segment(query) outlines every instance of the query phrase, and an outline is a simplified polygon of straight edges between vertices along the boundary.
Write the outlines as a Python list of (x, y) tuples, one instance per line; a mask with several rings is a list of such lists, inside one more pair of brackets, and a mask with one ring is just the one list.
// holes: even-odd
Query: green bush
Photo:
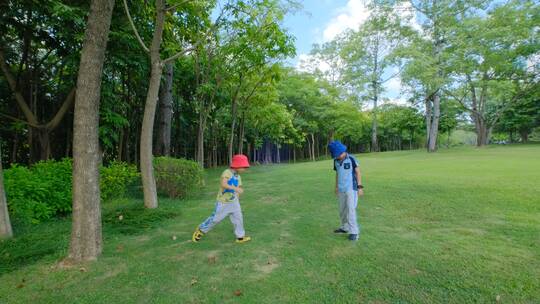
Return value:
[(48, 219), (57, 214), (66, 214), (70, 212), (72, 208), (72, 198), (71, 194), (72, 186), (72, 163), (70, 159), (65, 159), (61, 161), (45, 161), (37, 163), (29, 168), (16, 165), (4, 171), (5, 181), (5, 188), (9, 207), (11, 214), (15, 217), (35, 223)]
[(203, 177), (203, 170), (196, 162), (183, 159), (178, 159), (167, 157), (156, 157), (154, 161), (156, 184), (158, 191), (172, 198), (184, 198), (198, 189), (203, 186), (204, 182)]
[[(29, 167), (15, 165), (4, 171), (5, 187), (10, 213), (13, 217), (25, 222), (37, 223), (57, 215), (65, 215), (70, 213), (72, 209), (72, 160), (67, 158), (60, 161), (47, 161), (39, 162)], [(127, 188), (137, 180), (138, 174), (135, 166), (119, 162), (113, 162), (110, 166), (100, 168), (100, 181), (101, 197), (103, 201), (126, 194)]]
[(102, 167), (100, 171), (100, 182), (101, 198), (104, 202), (114, 198), (126, 195), (128, 187), (138, 180), (139, 174), (135, 165), (130, 165), (123, 162), (113, 162), (107, 167)]

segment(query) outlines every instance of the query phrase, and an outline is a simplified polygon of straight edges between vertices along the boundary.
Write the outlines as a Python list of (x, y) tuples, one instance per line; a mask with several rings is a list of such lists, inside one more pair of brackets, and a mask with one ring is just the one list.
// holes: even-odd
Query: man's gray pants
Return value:
[(225, 218), (229, 216), (230, 220), (234, 227), (234, 232), (237, 238), (241, 238), (245, 236), (245, 233), (243, 225), (243, 217), (240, 205), (238, 200), (230, 203), (226, 203), (216, 202), (215, 208), (211, 216), (206, 219), (198, 228), (204, 233), (206, 233)]
[(356, 210), (358, 202), (358, 191), (351, 190), (347, 192), (339, 192), (338, 196), (339, 200), (339, 211), (341, 222), (341, 226), (340, 228), (346, 231), (350, 234), (359, 234), (360, 230), (357, 220), (357, 215)]

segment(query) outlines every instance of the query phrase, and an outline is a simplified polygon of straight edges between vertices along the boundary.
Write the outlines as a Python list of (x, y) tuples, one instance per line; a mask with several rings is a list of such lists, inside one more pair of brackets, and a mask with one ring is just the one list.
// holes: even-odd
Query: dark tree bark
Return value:
[(73, 213), (71, 238), (68, 259), (77, 262), (95, 260), (102, 253), (102, 238), (99, 179), (99, 167), (101, 159), (99, 149), (99, 108), (101, 85), (101, 78), (112, 14), (115, 0), (93, 0), (91, 4), (83, 46), (77, 82), (77, 90), (74, 115), (73, 148)]
[(9, 238), (13, 235), (7, 206), (7, 202), (4, 187), (3, 177), (1, 149), (0, 152), (0, 239), (5, 238)]
[(271, 164), (272, 162), (272, 144), (270, 140), (266, 139), (265, 140), (265, 151), (264, 160), (264, 164)]
[(160, 88), (159, 96), (160, 106), (159, 104), (160, 113), (158, 139), (156, 147), (159, 155), (169, 156), (171, 152), (171, 128), (173, 104), (173, 98), (172, 94), (173, 84), (173, 63), (167, 63), (165, 66), (165, 79)]
[(242, 112), (239, 129), (238, 144), (238, 152), (239, 154), (243, 154), (244, 141), (245, 133), (245, 114), (246, 113)]
[(203, 109), (199, 114), (199, 122), (197, 136), (197, 158), (196, 156), (197, 161), (201, 167), (204, 167), (204, 136), (206, 127), (207, 115), (206, 110)]

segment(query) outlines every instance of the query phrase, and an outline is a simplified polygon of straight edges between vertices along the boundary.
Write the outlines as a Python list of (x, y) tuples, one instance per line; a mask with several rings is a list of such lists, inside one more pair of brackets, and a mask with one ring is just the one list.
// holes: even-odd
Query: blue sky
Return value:
[[(296, 66), (301, 59), (306, 59), (314, 43), (323, 43), (332, 40), (335, 36), (348, 29), (357, 29), (364, 20), (368, 19), (369, 13), (364, 4), (365, 0), (303, 0), (303, 10), (291, 15), (287, 16), (284, 25), (296, 38), (296, 42), (297, 54), (296, 58), (290, 60), (289, 65)], [(395, 78), (385, 84), (386, 90), (383, 96), (397, 103), (404, 103), (403, 97), (400, 94), (401, 86), (399, 78)]]
[(346, 6), (348, 0), (304, 0), (303, 3), (304, 8), (303, 10), (292, 15), (287, 16), (285, 23), (285, 25), (288, 29), (296, 38), (297, 54), (306, 54), (310, 52), (312, 44), (321, 42), (323, 38), (322, 32), (326, 26), (328, 26), (334, 17), (339, 14), (339, 9)]

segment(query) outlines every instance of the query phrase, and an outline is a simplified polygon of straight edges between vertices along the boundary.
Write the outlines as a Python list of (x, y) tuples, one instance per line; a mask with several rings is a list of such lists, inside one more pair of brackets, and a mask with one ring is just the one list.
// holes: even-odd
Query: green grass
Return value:
[[(141, 199), (119, 200), (105, 206), (104, 224), (105, 248), (100, 261), (72, 269), (57, 269), (54, 264), (66, 253), (70, 227), (69, 220), (59, 220), (20, 230), (17, 239), (0, 243), (0, 262), (11, 266), (0, 268), (0, 303), (497, 303), (538, 303), (540, 299), (540, 146), (522, 146), (452, 149), (429, 154), (419, 151), (359, 155), (367, 193), (360, 203), (359, 212), (362, 234), (358, 243), (348, 242), (343, 235), (335, 235), (331, 232), (338, 225), (337, 203), (333, 193), (334, 176), (330, 161), (257, 167), (242, 176), (246, 191), (241, 200), (246, 230), (254, 238), (251, 243), (235, 245), (231, 222), (225, 220), (196, 245), (189, 241), (192, 231), (212, 210), (219, 170), (208, 171), (208, 186), (199, 197), (187, 201), (161, 200), (161, 208), (148, 214), (140, 209)], [(33, 241), (40, 245), (27, 248)], [(117, 220), (120, 214), (124, 215), (124, 221)]]

